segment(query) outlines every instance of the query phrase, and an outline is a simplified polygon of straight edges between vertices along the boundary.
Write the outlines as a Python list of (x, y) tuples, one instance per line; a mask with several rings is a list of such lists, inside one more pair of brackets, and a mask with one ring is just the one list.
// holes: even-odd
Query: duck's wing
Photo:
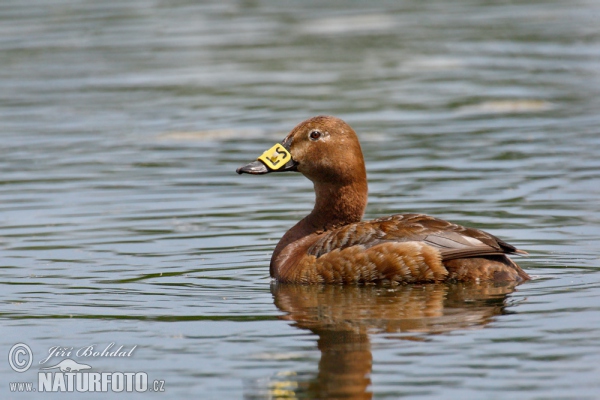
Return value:
[(477, 229), (468, 228), (426, 215), (420, 214), (400, 214), (379, 219), (351, 224), (338, 229), (327, 232), (308, 249), (308, 254), (313, 255), (317, 258), (335, 249), (342, 249), (359, 245), (367, 249), (382, 243), (397, 242), (422, 242), (439, 250), (443, 261), (464, 258), (508, 254), (528, 254), (488, 233)]

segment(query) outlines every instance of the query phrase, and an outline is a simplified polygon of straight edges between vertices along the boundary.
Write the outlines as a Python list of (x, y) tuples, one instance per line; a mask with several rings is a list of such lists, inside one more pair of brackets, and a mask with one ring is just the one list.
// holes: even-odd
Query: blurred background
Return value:
[[(100, 371), (147, 371), (151, 379), (165, 379), (167, 392), (154, 397), (196, 395), (205, 398), (398, 398), (404, 396), (430, 398), (597, 398), (600, 320), (600, 214), (600, 3), (596, 1), (364, 1), (340, 2), (254, 0), (242, 1), (143, 1), (3, 0), (0, 4), (0, 298), (2, 324), (1, 353), (22, 340), (34, 350), (33, 369), (20, 375), (0, 361), (0, 396), (9, 395), (9, 381), (37, 381), (38, 362), (51, 346), (138, 345), (132, 359), (77, 359)], [(272, 286), (267, 272), (271, 253), (281, 235), (313, 207), (312, 184), (299, 175), (237, 176), (234, 169), (256, 158), (302, 120), (318, 114), (334, 114), (351, 124), (361, 139), (369, 176), (370, 198), (366, 219), (402, 212), (421, 212), (489, 231), (532, 255), (516, 260), (536, 279), (517, 287), (437, 285), (389, 288), (283, 288)]]

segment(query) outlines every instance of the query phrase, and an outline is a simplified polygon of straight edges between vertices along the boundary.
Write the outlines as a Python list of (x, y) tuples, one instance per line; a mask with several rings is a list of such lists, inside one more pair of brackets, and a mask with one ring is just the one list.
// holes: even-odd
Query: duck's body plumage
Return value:
[(451, 280), (467, 281), (472, 280), (523, 280), (529, 277), (504, 254), (520, 253), (516, 248), (485, 232), (462, 226), (421, 214), (403, 214), (349, 224), (333, 230), (315, 232), (287, 245), (282, 252), (273, 255), (271, 272), (276, 279), (283, 282), (320, 283), (348, 283), (393, 282), (412, 283)]
[(285, 165), (267, 167), (263, 161), (257, 161), (239, 169), (238, 173), (262, 174), (282, 170), (299, 171), (314, 182), (316, 199), (314, 210), (285, 234), (275, 249), (270, 264), (271, 276), (281, 282), (310, 283), (422, 283), (426, 282), (491, 280), (496, 281), (521, 281), (529, 279), (528, 275), (505, 254), (527, 254), (484, 231), (465, 227), (422, 214), (402, 214), (361, 222), (367, 200), (367, 183), (363, 157), (356, 134), (345, 122), (334, 117), (319, 116), (301, 123), (283, 140), (278, 151), (282, 153), (288, 151), (291, 158)]

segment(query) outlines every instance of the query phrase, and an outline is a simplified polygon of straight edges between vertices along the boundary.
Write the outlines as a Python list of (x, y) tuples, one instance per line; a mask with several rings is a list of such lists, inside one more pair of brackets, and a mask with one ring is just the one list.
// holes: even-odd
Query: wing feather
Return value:
[(526, 254), (526, 253), (488, 233), (477, 229), (468, 228), (429, 216), (422, 214), (399, 214), (388, 217), (351, 224), (326, 233), (308, 249), (308, 254), (313, 255), (317, 258), (335, 249), (342, 249), (358, 245), (362, 245), (367, 249), (382, 243), (420, 241), (440, 250), (443, 261), (464, 258), (508, 254)]

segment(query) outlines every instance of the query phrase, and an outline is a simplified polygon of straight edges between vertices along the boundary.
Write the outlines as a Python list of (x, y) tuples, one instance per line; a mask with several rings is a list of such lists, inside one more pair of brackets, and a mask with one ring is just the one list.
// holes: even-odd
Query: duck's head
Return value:
[(237, 169), (238, 174), (246, 173), (251, 174), (265, 174), (273, 172), (296, 171), (300, 172), (315, 183), (330, 183), (338, 185), (347, 185), (353, 181), (366, 179), (366, 175), (361, 148), (356, 134), (352, 128), (341, 119), (330, 116), (317, 116), (300, 123), (286, 136), (284, 140), (263, 153), (257, 160)]

